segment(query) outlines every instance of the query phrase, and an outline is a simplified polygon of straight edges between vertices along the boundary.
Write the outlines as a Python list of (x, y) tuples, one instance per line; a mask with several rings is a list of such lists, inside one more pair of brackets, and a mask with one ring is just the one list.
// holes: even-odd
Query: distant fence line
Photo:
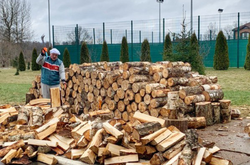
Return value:
[[(160, 60), (162, 56), (163, 44), (166, 33), (171, 33), (173, 43), (175, 39), (175, 34), (181, 34), (183, 18), (180, 17), (176, 18), (163, 18), (161, 23), (162, 27), (159, 33), (159, 19), (149, 20), (138, 20), (118, 22), (108, 22), (89, 24), (80, 24), (65, 26), (52, 26), (53, 46), (62, 50), (67, 47), (70, 52), (73, 63), (79, 63), (81, 41), (86, 41), (90, 49), (90, 53), (93, 61), (99, 61), (99, 57), (101, 52), (101, 46), (104, 40), (108, 43), (110, 58), (111, 61), (115, 61), (120, 60), (116, 58), (120, 53), (120, 44), (123, 36), (126, 36), (129, 46), (130, 60), (133, 61), (138, 60), (137, 56), (140, 56), (140, 45), (146, 37), (150, 41), (151, 56), (157, 57), (153, 60)], [(246, 23), (250, 22), (250, 12), (244, 12), (240, 13), (235, 13), (225, 14), (221, 13), (221, 21), (219, 21), (219, 14), (217, 15), (193, 16), (193, 32), (195, 32), (200, 43), (202, 45), (209, 49), (208, 55), (204, 58), (204, 62), (207, 67), (212, 67), (211, 62), (206, 62), (213, 59), (215, 40), (219, 31), (219, 26), (228, 40), (229, 46), (229, 57), (236, 57), (236, 63), (230, 60), (230, 67), (242, 67), (244, 64), (244, 58), (246, 54), (246, 46), (249, 33), (246, 33), (238, 38), (236, 33), (233, 32), (233, 29), (237, 28)], [(191, 27), (190, 18), (185, 18), (186, 31), (189, 31)]]

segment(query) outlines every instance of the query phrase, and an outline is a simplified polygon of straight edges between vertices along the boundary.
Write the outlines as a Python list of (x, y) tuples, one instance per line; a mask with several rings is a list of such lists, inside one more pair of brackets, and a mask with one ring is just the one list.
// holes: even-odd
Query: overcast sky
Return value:
[[(126, 21), (135, 20), (140, 20), (159, 19), (159, 5), (156, 0), (100, 0), (96, 1), (90, 0), (50, 0), (50, 8), (51, 10), (50, 15), (51, 21), (51, 25), (62, 26), (91, 23), (114, 22)], [(250, 0), (193, 0), (193, 16), (204, 15), (211, 15), (218, 14), (218, 9), (220, 8), (224, 10), (223, 13), (250, 12), (249, 5), (250, 7)], [(41, 35), (45, 33), (45, 41), (49, 41), (48, 24), (48, 0), (27, 0), (31, 6), (31, 25), (34, 35), (33, 40), (40, 41), (41, 39)], [(191, 0), (165, 0), (161, 5), (161, 18), (172, 18), (181, 17), (183, 14), (183, 4), (186, 12), (186, 16), (190, 18)]]

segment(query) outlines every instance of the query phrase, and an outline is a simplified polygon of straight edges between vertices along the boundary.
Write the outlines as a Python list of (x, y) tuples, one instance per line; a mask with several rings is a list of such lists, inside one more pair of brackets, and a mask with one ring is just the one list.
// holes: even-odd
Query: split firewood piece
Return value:
[(144, 161), (146, 162), (142, 162), (136, 163), (137, 162), (130, 163), (126, 163), (126, 165), (151, 165), (150, 162), (151, 161)]
[(154, 140), (150, 143), (155, 146), (156, 145), (158, 144), (170, 136), (172, 133), (168, 128), (167, 130), (166, 130), (154, 139), (152, 139)]
[(38, 139), (42, 140), (43, 139), (47, 137), (56, 131), (57, 125), (57, 123), (56, 123), (54, 124), (53, 124), (48, 127), (44, 130), (38, 133), (37, 134)]
[(207, 101), (214, 101), (212, 102), (222, 100), (224, 96), (224, 92), (220, 89), (216, 90), (211, 90), (203, 91), (203, 95), (205, 95), (206, 102)]
[(73, 129), (71, 132), (72, 137), (78, 141), (80, 139), (84, 132), (85, 132), (92, 127), (91, 126), (90, 123), (89, 125), (87, 121), (86, 121), (82, 123)]
[(130, 154), (132, 155), (120, 156), (114, 157), (106, 159), (105, 159), (104, 163), (105, 165), (114, 164), (120, 164), (130, 162), (137, 162), (139, 161), (139, 157), (138, 154)]
[(204, 155), (203, 154), (203, 159), (202, 160), (207, 163), (209, 163), (211, 161), (213, 154), (212, 153), (207, 150), (209, 149), (206, 149)]
[(89, 147), (81, 156), (80, 159), (81, 161), (89, 164), (94, 164), (95, 163), (96, 155)]
[(137, 111), (133, 116), (133, 118), (134, 118), (140, 121), (141, 122), (151, 122), (156, 121), (160, 123), (163, 128), (165, 125), (165, 120), (163, 119), (158, 118), (148, 115), (141, 113)]
[(85, 151), (85, 149), (71, 149), (70, 152), (70, 159), (76, 160), (74, 159), (79, 159), (81, 156)]
[(50, 88), (51, 103), (51, 107), (53, 108), (54, 107), (60, 107), (61, 105), (61, 101), (60, 88)]
[(157, 131), (155, 131), (155, 132), (148, 135), (142, 138), (141, 139), (142, 145), (145, 145), (152, 141), (161, 134), (167, 130), (167, 128), (162, 128)]
[(33, 106), (38, 105), (44, 105), (50, 103), (50, 99), (42, 98), (38, 99), (35, 99), (30, 101), (29, 104), (29, 105)]
[(39, 161), (49, 165), (56, 165), (58, 163), (57, 159), (53, 156), (44, 154), (42, 153), (38, 153), (37, 161)]
[(0, 150), (0, 157), (2, 157), (6, 155), (11, 149), (17, 149), (15, 150), (19, 149), (19, 148), (24, 146), (25, 144), (23, 140), (20, 140), (11, 145), (7, 147)]
[(132, 148), (130, 149), (124, 149), (120, 150), (120, 155), (122, 156), (134, 154), (137, 154), (136, 149)]
[(101, 110), (90, 112), (89, 113), (90, 117), (93, 117), (98, 116), (104, 114), (109, 114), (111, 111), (108, 109), (103, 109), (105, 110)]
[(161, 152), (157, 152), (159, 153), (155, 153), (150, 160), (150, 164), (153, 165), (161, 165), (165, 160)]
[(178, 165), (180, 154), (181, 156), (181, 152), (179, 153), (171, 159), (168, 161), (162, 164), (163, 165)]
[(181, 99), (183, 99), (187, 96), (194, 95), (202, 94), (203, 90), (204, 89), (200, 86), (195, 86), (189, 87), (190, 86), (181, 88), (180, 92), (179, 90), (179, 95)]
[(233, 165), (233, 163), (229, 160), (224, 159), (220, 157), (216, 157), (214, 155), (209, 163), (211, 165)]
[(23, 152), (24, 152), (22, 148), (19, 148), (16, 153), (15, 158), (19, 159), (19, 158), (23, 157)]
[(199, 149), (195, 159), (195, 164), (193, 165), (200, 165), (202, 161), (204, 154), (206, 150), (206, 148), (204, 147), (200, 148)]
[(102, 140), (104, 129), (99, 129), (94, 136), (89, 146), (89, 150), (90, 149), (96, 154), (98, 154), (98, 149), (100, 145), (102, 142)]
[(205, 95), (201, 94), (197, 95), (186, 96), (184, 99), (185, 103), (188, 105), (192, 104), (193, 103), (204, 102), (205, 100)]
[(8, 124), (8, 120), (13, 117), (17, 117), (18, 113), (19, 112), (12, 112), (10, 113), (4, 113), (4, 114), (0, 116), (0, 124), (3, 125), (7, 125)]
[[(54, 134), (48, 137), (49, 140), (57, 143), (59, 147), (63, 149), (65, 151), (67, 151), (69, 148), (71, 146), (63, 141), (59, 140), (56, 136), (56, 134)], [(57, 136), (59, 136), (58, 134)]]
[(181, 141), (169, 149), (167, 150), (163, 153), (163, 157), (164, 157), (169, 160), (171, 159), (176, 155), (181, 152), (186, 143), (185, 140), (183, 140)]
[(213, 154), (219, 151), (220, 149), (220, 148), (216, 146), (212, 146), (214, 147), (208, 149), (209, 152)]
[(33, 162), (29, 160), (28, 156), (25, 155), (23, 156), (22, 157), (15, 160), (12, 160), (11, 163), (13, 164), (17, 164), (28, 165), (32, 163)]
[(103, 128), (109, 133), (115, 137), (115, 138), (120, 139), (123, 137), (123, 133), (107, 122), (105, 123), (103, 123)]
[(45, 140), (32, 139), (28, 139), (28, 143), (29, 145), (40, 146), (44, 146), (57, 147), (57, 142)]
[(11, 163), (11, 160), (16, 156), (17, 150), (15, 149), (11, 149), (1, 160), (2, 163), (7, 164)]
[(175, 132), (173, 133), (168, 137), (157, 145), (156, 148), (158, 151), (162, 152), (166, 150), (174, 145), (183, 139), (184, 139), (185, 136), (186, 135), (180, 132)]
[(50, 120), (46, 123), (40, 127), (35, 130), (36, 133), (39, 133), (45, 130), (50, 126), (54, 124), (59, 122), (60, 121), (59, 118), (54, 118)]
[(209, 127), (209, 125), (213, 125), (213, 112), (212, 107), (210, 102), (200, 102), (195, 104), (195, 109), (196, 117), (202, 117), (202, 116), (206, 118), (206, 123)]
[(35, 158), (33, 157), (37, 156), (38, 151), (35, 151), (35, 150), (34, 146), (30, 145), (25, 149), (25, 150), (24, 154), (28, 156), (30, 158)]
[(127, 148), (114, 144), (110, 143), (108, 143), (106, 147), (106, 148), (111, 154), (112, 155), (116, 156), (120, 156), (120, 150), (126, 150)]
[(188, 128), (192, 128), (197, 129), (198, 128), (202, 128), (206, 127), (206, 118), (204, 117), (189, 117), (187, 118), (188, 122)]
[(139, 140), (140, 140), (142, 136), (144, 136), (154, 132), (162, 128), (161, 127), (161, 126), (159, 122), (153, 121), (155, 122), (151, 122), (143, 123), (139, 125), (137, 125), (135, 126), (133, 131), (131, 135), (134, 139)]

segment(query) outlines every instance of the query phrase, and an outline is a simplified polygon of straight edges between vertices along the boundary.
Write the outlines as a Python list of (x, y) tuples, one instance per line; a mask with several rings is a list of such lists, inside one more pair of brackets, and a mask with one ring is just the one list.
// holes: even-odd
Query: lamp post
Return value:
[(221, 29), (221, 14), (223, 11), (223, 9), (218, 9), (219, 17), (219, 32)]
[(163, 1), (165, 0), (156, 0), (159, 4), (159, 44), (161, 41), (161, 3), (165, 2)]
[(51, 47), (51, 36), (50, 23), (50, 0), (48, 0), (48, 23), (49, 37), (49, 47)]

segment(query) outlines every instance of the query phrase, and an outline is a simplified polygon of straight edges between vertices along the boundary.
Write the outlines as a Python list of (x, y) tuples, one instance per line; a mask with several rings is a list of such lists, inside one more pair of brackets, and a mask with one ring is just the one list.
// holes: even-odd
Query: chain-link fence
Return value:
[[(246, 46), (244, 41), (238, 43), (237, 38), (238, 34), (240, 40), (246, 40), (250, 33), (237, 33), (240, 26), (250, 22), (250, 12), (245, 12), (241, 13), (231, 13), (227, 14), (219, 13), (215, 15), (194, 16), (192, 24), (189, 17), (163, 18), (161, 21), (161, 26), (159, 27), (159, 19), (147, 20), (138, 20), (118, 22), (107, 22), (91, 24), (80, 24), (65, 26), (53, 26), (53, 45), (61, 49), (67, 47), (71, 47), (71, 54), (75, 54), (79, 55), (80, 46), (82, 41), (86, 41), (93, 51), (89, 50), (91, 55), (96, 54), (94, 60), (95, 58), (97, 62), (100, 55), (100, 50), (95, 49), (95, 45), (102, 44), (105, 39), (109, 46), (109, 52), (113, 52), (114, 57), (118, 56), (120, 51), (116, 46), (119, 47), (123, 36), (126, 36), (130, 51), (130, 60), (138, 59), (137, 56), (140, 56), (140, 45), (146, 37), (152, 46), (159, 46), (155, 48), (151, 47), (151, 55), (155, 55), (159, 60), (158, 56), (162, 56), (163, 43), (166, 34), (170, 32), (173, 42), (184, 29), (186, 33), (195, 32), (199, 41), (208, 46), (210, 51), (209, 51), (207, 56), (213, 56), (214, 45), (209, 42), (215, 40), (219, 31), (222, 30), (228, 41), (233, 40), (230, 45), (236, 45), (232, 44), (234, 43), (238, 46), (235, 47), (238, 51), (234, 54), (230, 53), (230, 46), (229, 47), (229, 54), (236, 55), (238, 61), (236, 66), (232, 65), (231, 67), (242, 66), (242, 63), (239, 64), (239, 56), (244, 56), (246, 50), (241, 49)], [(74, 62), (78, 63), (79, 61), (77, 56)], [(111, 59), (113, 61), (120, 59), (115, 58)]]

